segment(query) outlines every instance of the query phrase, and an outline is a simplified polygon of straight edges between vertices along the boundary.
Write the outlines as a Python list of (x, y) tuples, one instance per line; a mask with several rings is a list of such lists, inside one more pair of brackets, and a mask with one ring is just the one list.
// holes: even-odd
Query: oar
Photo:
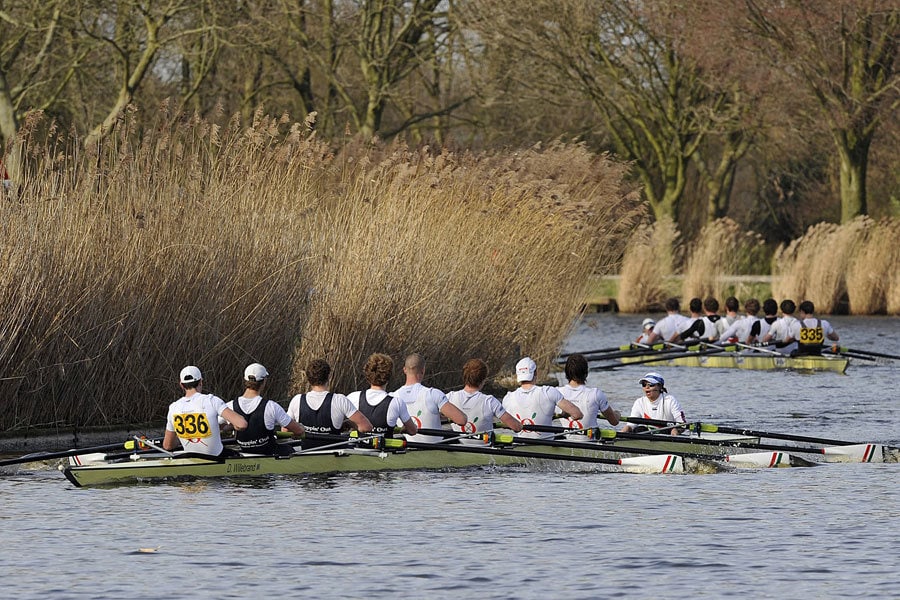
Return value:
[[(865, 445), (861, 442), (787, 434), (724, 426), (708, 423), (695, 422), (686, 424), (689, 430), (710, 433), (726, 433), (756, 437), (802, 442), (814, 444), (841, 446)], [(622, 417), (621, 420), (631, 423), (665, 426), (672, 426), (676, 422), (663, 420), (647, 419), (632, 417)], [(888, 446), (892, 451), (895, 447)]]
[(624, 351), (632, 349), (632, 345), (629, 344), (606, 348), (578, 351), (560, 354), (558, 358), (564, 359), (575, 354), (589, 355), (590, 354), (598, 354), (610, 352)]
[(896, 355), (862, 350), (843, 347), (839, 347), (838, 349), (840, 353), (851, 353), (895, 360), (900, 360), (900, 356)]
[[(666, 435), (662, 434), (658, 436), (650, 434), (631, 433), (599, 428), (590, 433), (591, 439), (601, 439), (609, 441), (615, 439), (647, 441), (693, 445), (715, 446), (767, 451), (763, 452), (732, 454), (711, 454), (707, 452), (669, 452), (678, 456), (705, 461), (723, 460), (737, 467), (811, 467), (818, 464), (791, 454), (797, 451), (813, 454), (825, 454), (818, 449), (805, 450), (794, 446), (782, 446), (741, 442), (715, 441)], [(662, 453), (668, 451), (618, 446), (594, 445), (594, 449), (638, 454), (647, 452)], [(547, 425), (529, 425), (525, 428), (537, 431), (552, 431), (564, 428)]]
[[(0, 461), (0, 466), (4, 466), (34, 462), (74, 456), (80, 454), (84, 454), (122, 449), (133, 449), (135, 445), (134, 441), (129, 440), (123, 443), (107, 444), (106, 445), (55, 452), (44, 452), (34, 453), (10, 459)], [(141, 443), (145, 443), (149, 441), (158, 443), (162, 440), (150, 440), (142, 439)]]
[(568, 455), (555, 455), (539, 452), (525, 451), (513, 448), (503, 448), (491, 446), (479, 446), (434, 444), (415, 442), (407, 442), (407, 447), (415, 449), (433, 450), (437, 449), (453, 452), (473, 453), (500, 456), (508, 456), (546, 460), (555, 460), (581, 462), (622, 466), (628, 471), (664, 473), (683, 472), (684, 466), (683, 457), (673, 454), (665, 454), (650, 456), (643, 456), (612, 459), (594, 456)]
[(660, 352), (661, 356), (656, 356), (645, 359), (633, 361), (626, 363), (617, 363), (606, 365), (592, 366), (590, 370), (602, 370), (613, 369), (625, 366), (647, 364), (687, 357), (715, 354), (727, 351), (727, 347), (716, 347), (718, 348), (708, 350), (688, 351), (676, 351), (678, 350)]
[(610, 360), (626, 357), (637, 357), (658, 354), (673, 351), (666, 349), (664, 344), (658, 343), (653, 346), (649, 346), (641, 344), (634, 344), (632, 349), (623, 351), (603, 354), (589, 354), (585, 355), (585, 359), (589, 361)]
[[(480, 432), (470, 436), (483, 436), (495, 445), (479, 445), (471, 446), (446, 443), (456, 440), (456, 437), (450, 437), (438, 443), (427, 443), (407, 442), (409, 448), (448, 450), (452, 452), (461, 451), (469, 452), (473, 448), (477, 450), (496, 450), (500, 452), (486, 452), (490, 454), (512, 455), (550, 460), (571, 460), (585, 462), (598, 462), (604, 464), (616, 464), (627, 467), (634, 467), (639, 471), (668, 472), (680, 472), (684, 469), (683, 458), (696, 458), (700, 460), (708, 460), (709, 456), (698, 456), (675, 454), (668, 452), (651, 450), (647, 452), (607, 448), (595, 443), (565, 442), (551, 439), (527, 438), (511, 435)], [(600, 457), (560, 455), (551, 455), (518, 450), (515, 446), (528, 444), (598, 451), (611, 451), (632, 454), (641, 454), (645, 456), (616, 459), (605, 459)], [(458, 433), (450, 430), (425, 428), (417, 430), (424, 435), (443, 436), (454, 436)], [(567, 428), (557, 428), (563, 430)]]
[(822, 352), (823, 355), (852, 358), (857, 360), (861, 360), (873, 362), (877, 362), (879, 358), (847, 351), (836, 352), (825, 349)]

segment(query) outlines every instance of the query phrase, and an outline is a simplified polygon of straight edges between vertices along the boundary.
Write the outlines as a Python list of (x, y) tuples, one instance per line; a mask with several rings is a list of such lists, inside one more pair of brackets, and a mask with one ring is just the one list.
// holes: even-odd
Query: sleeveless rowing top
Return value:
[(391, 395), (387, 395), (379, 404), (372, 406), (368, 401), (366, 395), (366, 390), (359, 391), (359, 409), (361, 413), (367, 417), (373, 426), (372, 433), (376, 435), (385, 435), (387, 438), (392, 436), (394, 425), (387, 422), (387, 417), (389, 406), (393, 398)]
[(274, 429), (267, 429), (265, 422), (265, 411), (268, 400), (262, 398), (255, 409), (248, 414), (241, 407), (239, 398), (233, 402), (233, 410), (247, 420), (248, 424), (246, 429), (236, 432), (236, 438), (241, 451), (256, 454), (277, 454), (277, 442)]
[[(308, 432), (312, 433), (338, 435), (340, 434), (340, 429), (334, 427), (332, 417), (332, 408), (333, 392), (328, 392), (318, 410), (311, 408), (307, 401), (305, 393), (301, 395), (300, 402), (300, 415), (301, 423)], [(327, 440), (318, 440), (304, 439), (301, 446), (304, 450), (322, 446), (333, 443)]]
[(820, 354), (824, 344), (825, 337), (823, 328), (820, 320), (816, 318), (816, 322), (814, 327), (807, 326), (806, 319), (801, 321), (800, 335), (798, 341), (798, 354), (803, 355), (816, 355)]

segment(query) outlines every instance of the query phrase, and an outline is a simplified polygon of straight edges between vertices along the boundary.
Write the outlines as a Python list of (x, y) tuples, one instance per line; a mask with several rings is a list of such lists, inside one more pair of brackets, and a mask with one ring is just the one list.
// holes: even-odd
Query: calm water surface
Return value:
[[(831, 464), (808, 469), (744, 470), (708, 475), (639, 475), (490, 469), (451, 473), (406, 473), (140, 485), (106, 489), (75, 489), (55, 470), (0, 476), (0, 568), (3, 598), (243, 598), (292, 593), (306, 597), (509, 598), (900, 598), (897, 556), (900, 549), (900, 464)], [(900, 445), (900, 427), (895, 416), (900, 396), (900, 364), (851, 365), (847, 375), (745, 372), (678, 368), (661, 369), (669, 390), (681, 400), (690, 418), (777, 431)], [(900, 355), (900, 320), (889, 318), (834, 318), (844, 345)], [(639, 330), (641, 316), (591, 315), (569, 338), (566, 350), (601, 348), (625, 342)], [(624, 412), (640, 392), (637, 380), (649, 367), (633, 366), (592, 376)], [(136, 553), (139, 548), (158, 547), (157, 554)]]

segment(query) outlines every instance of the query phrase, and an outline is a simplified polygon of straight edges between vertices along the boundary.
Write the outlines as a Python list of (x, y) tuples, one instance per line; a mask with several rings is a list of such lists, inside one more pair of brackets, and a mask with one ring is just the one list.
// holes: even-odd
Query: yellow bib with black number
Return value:
[(173, 423), (175, 432), (179, 438), (183, 438), (194, 439), (211, 437), (212, 431), (206, 413), (201, 412), (197, 413), (189, 413), (177, 414), (173, 416)]
[(825, 337), (823, 329), (820, 325), (816, 327), (801, 327), (800, 332), (799, 343), (805, 345), (820, 345), (824, 344)]

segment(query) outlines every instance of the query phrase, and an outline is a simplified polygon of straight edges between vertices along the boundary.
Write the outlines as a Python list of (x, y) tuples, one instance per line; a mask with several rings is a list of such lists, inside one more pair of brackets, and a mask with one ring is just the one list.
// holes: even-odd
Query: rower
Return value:
[[(659, 373), (649, 372), (638, 381), (643, 389), (643, 395), (635, 401), (629, 417), (685, 423), (686, 417), (677, 399), (666, 391), (664, 379)], [(634, 425), (626, 423), (621, 432), (628, 432), (635, 429)], [(680, 430), (677, 426), (671, 429), (671, 435), (679, 435)]]
[(558, 388), (563, 397), (571, 402), (581, 410), (583, 416), (582, 420), (563, 419), (567, 426), (580, 429), (590, 429), (598, 426), (598, 414), (602, 414), (612, 426), (618, 425), (620, 418), (620, 413), (609, 404), (606, 394), (598, 388), (590, 387), (585, 385), (589, 369), (587, 360), (580, 354), (572, 354), (567, 359), (565, 366), (565, 373), (568, 383)]
[(772, 325), (777, 321), (778, 317), (777, 318), (778, 305), (775, 299), (769, 298), (762, 302), (762, 308), (764, 315), (760, 322), (760, 332), (758, 338), (753, 342), (761, 342), (771, 329)]
[(801, 355), (820, 355), (826, 338), (832, 341), (839, 341), (839, 336), (827, 320), (819, 319), (814, 315), (815, 309), (813, 302), (807, 300), (800, 303), (798, 310), (800, 324), (797, 353)]
[[(323, 434), (340, 435), (346, 419), (360, 433), (372, 432), (372, 424), (344, 394), (333, 393), (329, 389), (331, 368), (328, 362), (323, 359), (313, 359), (306, 365), (305, 374), (310, 390), (305, 393), (295, 395), (290, 402), (287, 412), (291, 417), (301, 423), (307, 432)], [(332, 443), (327, 441), (304, 439), (301, 446), (304, 450)]]
[[(523, 424), (544, 425), (552, 425), (553, 418), (557, 409), (572, 419), (579, 420), (584, 416), (581, 410), (570, 401), (565, 399), (557, 388), (543, 385), (536, 385), (536, 363), (529, 357), (525, 357), (516, 364), (516, 378), (520, 385), (516, 390), (507, 393), (502, 403), (504, 408)], [(527, 437), (553, 437), (552, 433), (525, 432), (520, 435)]]
[(277, 444), (276, 427), (280, 426), (284, 430), (289, 431), (296, 436), (303, 436), (304, 428), (283, 409), (277, 402), (262, 398), (261, 394), (269, 376), (267, 369), (260, 363), (252, 363), (245, 368), (243, 376), (244, 392), (240, 397), (228, 403), (227, 407), (247, 420), (248, 425), (246, 429), (236, 432), (236, 439), (242, 453), (276, 456), (286, 456), (293, 453), (293, 446)]
[(665, 307), (667, 312), (667, 316), (657, 322), (653, 329), (649, 339), (649, 344), (653, 345), (656, 341), (661, 339), (666, 342), (672, 342), (677, 341), (680, 332), (690, 326), (690, 320), (685, 316), (680, 313), (680, 303), (678, 298), (672, 297), (666, 300)]
[(775, 341), (775, 347), (777, 351), (783, 354), (789, 355), (793, 353), (797, 350), (797, 340), (799, 337), (801, 327), (799, 321), (793, 316), (797, 306), (792, 299), (784, 299), (780, 304), (782, 315), (771, 327), (768, 333), (764, 335), (762, 339), (763, 343), (767, 343), (771, 341)]
[[(465, 414), (466, 422), (461, 426), (455, 423), (450, 424), (453, 431), (464, 433), (487, 433), (493, 431), (495, 418), (499, 419), (504, 425), (515, 432), (519, 432), (523, 429), (520, 421), (507, 412), (500, 401), (492, 395), (486, 394), (481, 391), (488, 374), (488, 366), (482, 359), (474, 358), (469, 360), (464, 364), (462, 373), (464, 385), (463, 389), (450, 392), (447, 396), (449, 402)], [(464, 438), (459, 441), (464, 444), (480, 444), (483, 442)]]
[(744, 318), (735, 320), (722, 334), (720, 339), (722, 343), (733, 342), (739, 342), (745, 344), (751, 344), (755, 342), (760, 335), (761, 327), (760, 320), (757, 315), (760, 309), (760, 302), (755, 298), (750, 298), (745, 302), (744, 307), (746, 315)]
[(357, 391), (349, 394), (348, 398), (371, 423), (373, 427), (372, 433), (392, 437), (394, 426), (398, 421), (402, 424), (403, 433), (415, 435), (418, 429), (409, 414), (405, 402), (388, 394), (386, 388), (393, 371), (393, 361), (389, 356), (379, 353), (374, 353), (368, 357), (363, 369), (364, 375), (370, 387), (368, 390)]
[(742, 318), (738, 313), (740, 306), (739, 300), (734, 296), (729, 296), (725, 301), (725, 314), (721, 320), (722, 322), (718, 324), (720, 335), (729, 327), (734, 324), (738, 320)]
[[(719, 319), (719, 315), (715, 314), (715, 318), (711, 318), (708, 311), (706, 315), (700, 313), (704, 310), (704, 305), (700, 298), (692, 298), (689, 304), (689, 309), (691, 313), (689, 320), (689, 324), (679, 332), (678, 338), (672, 341), (685, 342), (693, 340), (705, 342), (715, 342), (719, 337), (719, 332), (716, 323)], [(712, 306), (717, 307), (712, 310), (717, 310), (718, 302), (713, 298), (707, 298), (707, 302)]]
[(245, 418), (228, 408), (223, 400), (215, 395), (202, 393), (202, 374), (197, 366), (187, 366), (181, 370), (179, 378), (181, 388), (184, 392), (184, 396), (170, 405), (168, 410), (166, 429), (163, 442), (163, 449), (170, 451), (177, 449), (179, 444), (187, 452), (215, 456), (231, 456), (236, 454), (234, 450), (224, 448), (219, 427), (219, 416), (229, 423), (237, 432), (247, 428), (248, 424)]
[[(416, 352), (406, 357), (403, 369), (406, 379), (405, 384), (391, 394), (403, 401), (417, 428), (438, 429), (442, 428), (441, 415), (460, 426), (464, 426), (467, 421), (466, 414), (454, 405), (448, 402), (448, 398), (441, 390), (422, 385), (425, 373), (425, 362), (423, 357)], [(436, 443), (442, 441), (442, 437), (418, 434), (406, 436), (409, 441), (428, 443)]]

